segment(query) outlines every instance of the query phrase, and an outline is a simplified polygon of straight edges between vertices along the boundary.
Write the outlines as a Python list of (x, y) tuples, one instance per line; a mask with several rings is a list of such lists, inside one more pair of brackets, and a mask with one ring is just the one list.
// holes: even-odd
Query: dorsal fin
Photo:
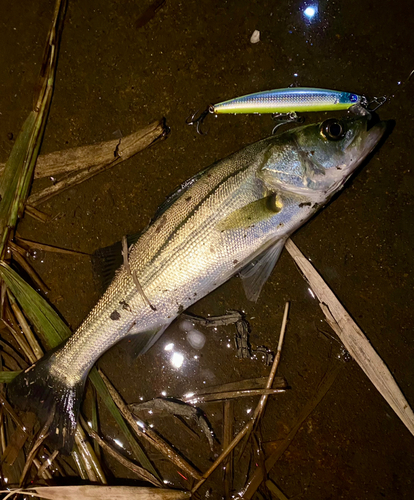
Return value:
[[(97, 250), (92, 257), (92, 263), (95, 275), (102, 285), (102, 293), (106, 290), (113, 279), (117, 270), (123, 264), (122, 247), (122, 242), (119, 241), (111, 245)], [(172, 205), (175, 201), (179, 199), (195, 182), (199, 180), (212, 165), (203, 171), (198, 173), (183, 183), (174, 191), (166, 199), (159, 207), (151, 221), (151, 224), (161, 217)], [(140, 237), (143, 231), (138, 232), (127, 236), (128, 247), (136, 243)]]

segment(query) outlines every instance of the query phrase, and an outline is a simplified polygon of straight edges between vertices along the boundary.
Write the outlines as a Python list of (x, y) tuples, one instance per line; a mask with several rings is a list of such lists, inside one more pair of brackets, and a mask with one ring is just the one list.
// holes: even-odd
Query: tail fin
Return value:
[(10, 402), (15, 406), (23, 410), (36, 412), (42, 426), (50, 422), (47, 441), (50, 445), (64, 453), (68, 454), (72, 451), (77, 423), (86, 377), (74, 384), (70, 384), (67, 380), (52, 375), (51, 368), (55, 359), (54, 350), (49, 352), (37, 362), (19, 375), (8, 385), (8, 393)]

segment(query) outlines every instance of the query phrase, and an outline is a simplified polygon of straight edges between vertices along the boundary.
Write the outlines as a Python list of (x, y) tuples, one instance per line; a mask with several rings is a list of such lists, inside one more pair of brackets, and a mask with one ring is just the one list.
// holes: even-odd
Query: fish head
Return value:
[(304, 195), (312, 201), (319, 203), (327, 200), (336, 192), (340, 190), (350, 175), (372, 151), (380, 140), (386, 129), (386, 121), (372, 124), (368, 116), (343, 119), (329, 119), (321, 123), (304, 126), (290, 130), (276, 137), (269, 145), (264, 161), (259, 174), (269, 188)]

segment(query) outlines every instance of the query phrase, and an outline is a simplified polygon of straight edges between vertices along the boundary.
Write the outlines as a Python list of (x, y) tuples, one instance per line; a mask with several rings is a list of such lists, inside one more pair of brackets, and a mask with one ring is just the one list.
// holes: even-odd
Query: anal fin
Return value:
[(153, 329), (146, 331), (140, 331), (136, 332), (132, 329), (128, 336), (125, 340), (128, 346), (127, 348), (131, 355), (131, 357), (135, 358), (142, 354), (146, 353), (157, 341), (168, 327), (169, 323)]

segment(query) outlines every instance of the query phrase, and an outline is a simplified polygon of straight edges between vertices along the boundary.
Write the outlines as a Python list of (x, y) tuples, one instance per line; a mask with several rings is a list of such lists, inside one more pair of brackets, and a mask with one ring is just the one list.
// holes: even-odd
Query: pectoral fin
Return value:
[(222, 231), (238, 229), (243, 228), (247, 228), (271, 217), (277, 213), (282, 209), (282, 203), (280, 198), (275, 192), (270, 195), (252, 202), (231, 213), (218, 224), (217, 228)]
[(251, 301), (256, 302), (260, 294), (262, 288), (269, 277), (280, 255), (286, 240), (283, 239), (278, 241), (247, 265), (240, 273), (246, 296)]

